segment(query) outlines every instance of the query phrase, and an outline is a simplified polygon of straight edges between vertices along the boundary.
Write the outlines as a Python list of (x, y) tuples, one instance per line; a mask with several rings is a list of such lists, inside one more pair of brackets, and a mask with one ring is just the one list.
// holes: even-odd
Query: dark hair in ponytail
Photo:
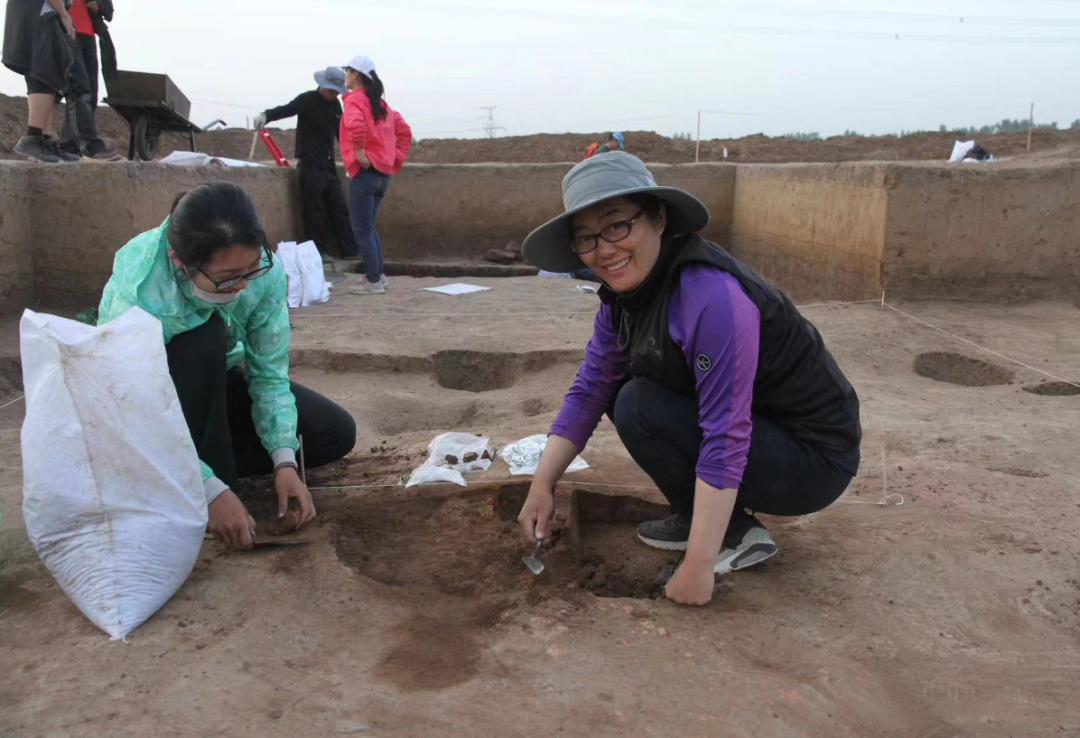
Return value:
[(169, 244), (184, 265), (190, 268), (198, 268), (210, 261), (216, 252), (237, 244), (257, 248), (269, 249), (269, 245), (253, 201), (243, 188), (230, 182), (212, 182), (197, 187), (178, 196), (174, 202), (166, 235)]
[(384, 103), (382, 99), (385, 91), (383, 83), (373, 69), (370, 78), (366, 75), (360, 74), (362, 84), (366, 95), (370, 103), (373, 117), (377, 123), (383, 121), (387, 116), (387, 111)]

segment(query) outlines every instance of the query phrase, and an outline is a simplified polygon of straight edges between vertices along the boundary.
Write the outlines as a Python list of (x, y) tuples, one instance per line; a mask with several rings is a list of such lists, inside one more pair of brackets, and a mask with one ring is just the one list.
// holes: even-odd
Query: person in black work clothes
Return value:
[(314, 242), (327, 261), (326, 252), (331, 228), (338, 244), (339, 254), (344, 257), (353, 257), (357, 254), (342, 186), (337, 173), (335, 153), (342, 111), (338, 96), (346, 92), (343, 70), (336, 67), (329, 67), (313, 75), (319, 86), (317, 90), (305, 92), (286, 105), (270, 109), (255, 117), (255, 126), (260, 128), (271, 122), (294, 116), (298, 117), (295, 149), (307, 237)]

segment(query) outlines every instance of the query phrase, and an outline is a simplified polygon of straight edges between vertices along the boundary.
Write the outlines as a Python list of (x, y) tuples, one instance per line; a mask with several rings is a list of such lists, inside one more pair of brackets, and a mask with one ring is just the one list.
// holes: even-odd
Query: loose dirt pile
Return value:
[[(701, 161), (722, 161), (724, 148), (728, 148), (728, 161), (750, 163), (935, 160), (947, 160), (956, 138), (970, 138), (965, 134), (925, 132), (899, 138), (894, 136), (837, 136), (818, 141), (800, 141), (790, 138), (760, 135), (702, 141), (700, 155)], [(541, 134), (484, 139), (422, 139), (415, 143), (409, 160), (419, 163), (538, 162), (567, 162), (580, 160), (589, 144), (603, 139), (605, 132), (588, 133)], [(650, 131), (626, 131), (627, 149), (647, 162), (684, 163), (694, 161), (695, 142), (669, 138)], [(245, 129), (225, 129), (196, 135), (197, 149), (212, 155), (246, 160), (250, 155), (253, 131)], [(0, 95), (0, 158), (10, 158), (12, 148), (26, 128), (26, 98)], [(1032, 157), (1080, 158), (1080, 131), (1074, 130), (1034, 132)], [(995, 156), (1029, 156), (1026, 152), (1026, 132), (976, 137), (980, 144)], [(126, 153), (129, 130), (126, 121), (105, 105), (97, 111), (98, 132)], [(158, 156), (165, 156), (175, 150), (188, 150), (187, 136), (173, 133), (162, 135)], [(275, 140), (291, 159), (295, 145), (295, 130), (272, 129)], [(256, 146), (256, 161), (272, 160), (262, 144)]]

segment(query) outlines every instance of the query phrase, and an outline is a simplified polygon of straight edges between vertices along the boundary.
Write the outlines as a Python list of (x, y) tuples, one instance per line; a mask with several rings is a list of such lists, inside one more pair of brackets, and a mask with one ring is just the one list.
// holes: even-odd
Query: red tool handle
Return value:
[(279, 167), (290, 167), (290, 163), (270, 133), (265, 127), (258, 130), (258, 136), (261, 139)]

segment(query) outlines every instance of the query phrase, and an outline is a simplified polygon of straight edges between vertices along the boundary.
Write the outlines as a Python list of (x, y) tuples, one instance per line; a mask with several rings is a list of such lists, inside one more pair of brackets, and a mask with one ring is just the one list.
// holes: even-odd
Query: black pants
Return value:
[(96, 37), (92, 35), (77, 34), (75, 41), (69, 41), (72, 59), (65, 96), (66, 104), (60, 144), (65, 151), (91, 156), (102, 152), (107, 148), (96, 132), (95, 113), (97, 106), (99, 68)]
[[(771, 515), (792, 516), (809, 514), (823, 509), (839, 498), (858, 470), (859, 450), (839, 454), (817, 449), (795, 438), (782, 427), (767, 418), (754, 414), (747, 466), (737, 495), (736, 510), (746, 509)], [(632, 379), (621, 388), (614, 409), (614, 421), (620, 437), (634, 460), (653, 480), (676, 512), (691, 514), (693, 510), (697, 462), (702, 439), (696, 399), (683, 396), (649, 379)]]
[[(272, 473), (273, 466), (269, 453), (263, 447), (254, 426), (247, 381), (241, 368), (226, 369), (225, 326), (217, 314), (200, 327), (176, 336), (166, 346), (169, 368), (187, 424), (200, 459), (211, 467), (217, 477), (232, 488), (240, 478)], [(314, 468), (343, 458), (355, 446), (356, 426), (348, 412), (319, 394), (296, 383), (291, 383), (298, 414), (298, 434), (303, 436), (306, 467)]]
[[(314, 241), (321, 253), (334, 253), (341, 256), (355, 255), (356, 248), (342, 186), (335, 165), (331, 162), (320, 163), (305, 162), (302, 158), (298, 165), (298, 173), (307, 239)], [(337, 243), (336, 251), (331, 249), (331, 232)]]

